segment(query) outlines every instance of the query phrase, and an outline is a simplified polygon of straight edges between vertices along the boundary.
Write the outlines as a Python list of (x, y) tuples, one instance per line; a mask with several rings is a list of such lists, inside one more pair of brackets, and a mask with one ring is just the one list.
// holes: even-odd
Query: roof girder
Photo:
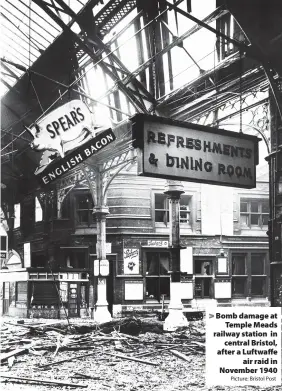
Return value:
[[(82, 37), (72, 31), (70, 27), (63, 22), (46, 4), (44, 0), (34, 0), (34, 2), (54, 20), (64, 31), (68, 31), (71, 35), (73, 39), (85, 52), (94, 61), (100, 65), (103, 70), (118, 86), (120, 90), (124, 93), (139, 112), (148, 112), (143, 102), (138, 99), (122, 82), (118, 76), (111, 70), (107, 66), (104, 61), (95, 54), (92, 45), (89, 41), (85, 35)], [(84, 32), (85, 30), (85, 26), (83, 26), (83, 21), (80, 16), (77, 21)], [(56, 0), (61, 6), (64, 2), (60, 0)], [(64, 7), (67, 11), (69, 8), (65, 3)], [(76, 14), (73, 20), (77, 18)], [(73, 10), (71, 15), (74, 15)]]

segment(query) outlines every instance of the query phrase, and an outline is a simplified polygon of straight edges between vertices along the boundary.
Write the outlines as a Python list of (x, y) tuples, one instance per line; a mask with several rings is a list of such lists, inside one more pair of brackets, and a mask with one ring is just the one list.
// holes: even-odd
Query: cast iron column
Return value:
[(169, 313), (164, 323), (164, 330), (169, 331), (173, 331), (179, 327), (187, 326), (188, 322), (183, 313), (183, 305), (181, 301), (181, 284), (180, 279), (181, 275), (180, 268), (180, 248), (181, 250), (180, 241), (180, 196), (184, 193), (183, 186), (180, 182), (172, 181), (167, 181), (166, 190), (164, 193), (168, 196), (169, 201), (170, 233), (169, 241), (171, 261), (171, 269), (172, 267), (170, 282), (170, 296)]
[(109, 262), (106, 258), (106, 217), (109, 213), (108, 207), (104, 203), (102, 172), (98, 169), (96, 173), (96, 186), (97, 206), (93, 208), (93, 213), (96, 217), (97, 223), (97, 257), (99, 261), (99, 267), (100, 273), (98, 277), (97, 292), (97, 298), (96, 307), (94, 315), (94, 320), (99, 323), (107, 322), (111, 320), (111, 315), (108, 310), (107, 293), (107, 270), (109, 270)]

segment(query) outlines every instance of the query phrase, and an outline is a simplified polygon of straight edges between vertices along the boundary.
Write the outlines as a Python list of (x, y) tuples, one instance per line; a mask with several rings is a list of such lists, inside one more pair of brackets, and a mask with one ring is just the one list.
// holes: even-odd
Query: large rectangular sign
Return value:
[(132, 118), (133, 124), (133, 139), (135, 139), (135, 146), (139, 148), (138, 153), (138, 169), (139, 175), (169, 179), (181, 180), (245, 188), (252, 188), (256, 186), (256, 166), (258, 162), (258, 143), (259, 139), (255, 136), (189, 123), (181, 122), (159, 117), (139, 114)]

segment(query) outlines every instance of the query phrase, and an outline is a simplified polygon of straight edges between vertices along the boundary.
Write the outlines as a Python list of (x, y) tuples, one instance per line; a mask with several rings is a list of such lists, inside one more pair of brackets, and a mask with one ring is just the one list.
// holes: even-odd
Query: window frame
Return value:
[[(15, 302), (17, 302), (24, 303), (28, 301), (28, 282), (26, 281), (18, 281), (16, 282), (15, 291)], [(26, 289), (25, 290), (25, 298), (21, 300), (20, 301), (19, 294), (19, 290), (20, 292), (19, 285), (22, 284), (23, 284)], [(22, 289), (20, 290), (22, 291)], [(22, 292), (21, 293), (22, 296)]]
[[(73, 195), (74, 215), (74, 219), (75, 227), (88, 227), (88, 228), (97, 226), (96, 225), (94, 221), (93, 210), (93, 209), (95, 205), (90, 191), (87, 189), (83, 189), (85, 190), (79, 190), (75, 191)], [(86, 209), (78, 208), (78, 198), (82, 196), (89, 197), (88, 204), (88, 208)], [(80, 212), (84, 212), (87, 211), (88, 215), (88, 222), (80, 222), (79, 215)]]
[[(171, 269), (171, 264), (170, 253), (167, 249), (163, 249), (163, 251), (160, 251), (160, 249), (149, 248), (144, 251), (143, 252), (142, 259), (144, 259), (144, 301), (148, 303), (161, 303), (162, 299), (162, 296), (160, 292), (161, 283), (161, 279), (167, 279), (169, 282), (169, 288), (170, 290), (170, 276), (169, 272)], [(147, 274), (147, 265), (148, 259), (146, 254), (153, 253), (158, 255), (158, 259), (159, 265), (158, 269), (158, 274)], [(152, 280), (153, 279), (157, 279), (158, 295), (157, 297), (153, 298), (149, 298), (149, 295), (148, 298), (146, 294), (147, 288), (147, 278)], [(160, 255), (162, 254), (168, 254), (168, 267), (169, 269), (167, 274), (161, 274), (160, 271)], [(169, 291), (169, 295), (165, 297), (165, 301), (169, 301), (170, 299), (170, 291)]]
[[(262, 209), (263, 202), (268, 202), (268, 198), (250, 198), (240, 197), (240, 201), (239, 206), (240, 210), (239, 211), (240, 226), (242, 230), (246, 229), (251, 230), (259, 229), (263, 230), (267, 230), (268, 224), (263, 224), (263, 216), (268, 216), (268, 220), (269, 218), (269, 211), (266, 213), (262, 211), (263, 207)], [(251, 219), (252, 215), (257, 215), (259, 216), (259, 220), (258, 224), (253, 224), (251, 223)], [(253, 203), (257, 202), (258, 204), (258, 212), (252, 212), (251, 205), (253, 201)], [(241, 217), (243, 216), (247, 216), (248, 221), (246, 225), (242, 223)], [(242, 211), (242, 203), (246, 203), (247, 205), (247, 211)]]
[[(168, 227), (169, 219), (169, 200), (166, 194), (156, 191), (154, 192), (153, 193), (153, 204), (154, 222), (156, 227), (164, 226)], [(189, 194), (183, 194), (180, 198), (180, 205), (179, 212), (180, 226), (183, 228), (188, 227), (186, 228), (191, 228), (192, 226), (192, 221), (191, 223), (192, 215), (191, 204), (192, 200), (192, 196)], [(162, 196), (164, 197), (163, 204), (163, 208), (156, 208), (156, 196)], [(156, 216), (156, 212), (161, 212), (166, 213), (166, 220), (164, 215), (164, 217), (163, 221), (157, 221)], [(188, 203), (181, 203), (187, 196), (187, 199)], [(186, 218), (180, 216), (185, 213), (186, 214)], [(187, 221), (182, 221), (185, 220)]]
[[(194, 286), (194, 298), (195, 300), (202, 299), (213, 299), (214, 297), (214, 287), (213, 283), (214, 281), (213, 276), (203, 276), (197, 275), (196, 277), (195, 275)], [(204, 291), (205, 293), (204, 285), (206, 281), (209, 281), (210, 285), (209, 290), (209, 295), (207, 296), (206, 297)], [(197, 296), (196, 293), (196, 283), (201, 283), (201, 289), (202, 293), (201, 296)]]
[[(266, 298), (269, 296), (268, 292), (269, 288), (268, 283), (268, 257), (267, 250), (246, 250), (242, 249), (239, 251), (231, 251), (230, 257), (231, 261), (231, 285), (232, 283), (231, 291), (231, 295), (232, 299), (249, 297), (254, 298)], [(237, 255), (245, 255), (245, 274), (233, 274), (233, 256)], [(252, 255), (261, 255), (263, 258), (263, 274), (252, 274)], [(262, 294), (252, 294), (252, 281), (257, 278), (264, 279), (262, 290)], [(244, 279), (245, 282), (244, 291), (243, 293), (233, 293), (233, 284), (236, 279)]]
[[(193, 257), (194, 269), (193, 293), (195, 301), (196, 300), (203, 299), (213, 299), (214, 297), (214, 285), (215, 275), (216, 261), (216, 257), (195, 256)], [(203, 274), (202, 271), (204, 267), (203, 263), (209, 263), (211, 268), (211, 273), (209, 274)], [(210, 280), (209, 295), (205, 297), (204, 290), (204, 285), (206, 280)], [(201, 297), (196, 295), (196, 283), (200, 283), (199, 282), (201, 283), (201, 290), (202, 292)], [(196, 273), (196, 263), (198, 263), (200, 262), (202, 263), (201, 268), (201, 273)]]
[[(154, 221), (156, 225), (165, 225), (167, 228), (169, 221), (169, 201), (166, 195), (162, 193), (154, 192), (153, 196), (154, 208), (153, 207), (154, 213)], [(156, 208), (156, 196), (162, 196), (163, 198), (163, 208)], [(164, 214), (163, 221), (157, 221), (156, 217), (156, 213), (159, 212), (163, 212)]]
[[(90, 267), (89, 255), (89, 251), (88, 247), (65, 247), (61, 248), (61, 260), (60, 269), (65, 270), (65, 269), (76, 270), (81, 270), (79, 269), (88, 270)], [(84, 265), (80, 264), (79, 265), (80, 260), (80, 256), (83, 261)], [(69, 260), (67, 259), (69, 256)]]

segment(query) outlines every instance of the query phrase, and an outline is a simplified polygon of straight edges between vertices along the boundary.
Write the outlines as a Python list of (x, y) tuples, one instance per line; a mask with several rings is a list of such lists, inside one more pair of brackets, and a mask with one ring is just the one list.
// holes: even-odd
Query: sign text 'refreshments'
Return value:
[[(139, 114), (133, 127), (136, 126), (135, 135), (139, 149), (138, 169), (140, 175), (198, 182), (246, 188), (255, 187), (256, 175), (256, 165), (258, 161), (258, 141), (257, 137), (199, 125), (179, 122), (158, 117), (143, 116)], [(142, 140), (140, 136), (140, 125), (138, 119), (142, 124)]]

